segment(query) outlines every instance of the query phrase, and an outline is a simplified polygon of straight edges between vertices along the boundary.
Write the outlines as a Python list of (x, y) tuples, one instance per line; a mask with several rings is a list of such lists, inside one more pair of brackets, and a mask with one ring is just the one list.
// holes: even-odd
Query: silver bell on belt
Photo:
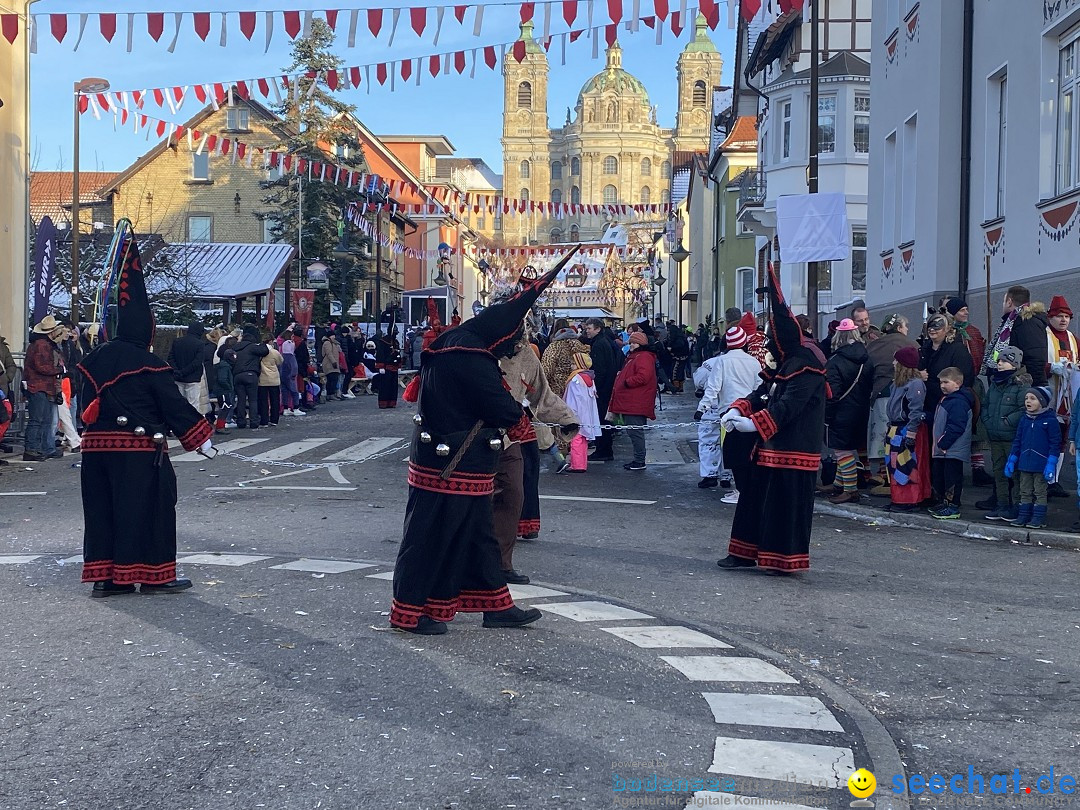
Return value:
[(429, 443), (432, 441), (432, 437), (430, 433), (424, 431), (419, 434), (419, 438), (420, 442), (425, 443)]
[(493, 438), (489, 440), (489, 447), (493, 450), (497, 451), (502, 449), (502, 443), (501, 439), (497, 438)]
[(418, 413), (413, 415), (412, 419), (415, 425), (420, 425), (423, 423), (423, 417)]
[(161, 444), (165, 441), (165, 437), (163, 433), (157, 432), (153, 434), (152, 439), (156, 444)]
[(443, 457), (448, 456), (450, 451), (450, 447), (443, 443), (439, 443), (436, 447), (435, 451), (437, 455)]
[(146, 435), (146, 430), (143, 426), (139, 426), (134, 429), (134, 435), (138, 437), (142, 437)]
[(116, 424), (121, 427), (127, 426), (129, 419), (125, 416), (121, 415), (116, 418)]

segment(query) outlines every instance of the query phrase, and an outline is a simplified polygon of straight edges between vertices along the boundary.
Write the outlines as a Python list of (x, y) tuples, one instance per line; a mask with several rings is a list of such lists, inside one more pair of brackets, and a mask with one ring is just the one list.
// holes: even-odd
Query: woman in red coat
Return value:
[(657, 388), (656, 363), (656, 346), (642, 330), (632, 332), (629, 336), (630, 353), (624, 366), (616, 378), (609, 403), (609, 412), (621, 416), (625, 425), (631, 428), (628, 432), (633, 446), (634, 460), (623, 467), (628, 470), (645, 470), (646, 449), (644, 427), (647, 419), (655, 419), (655, 403)]

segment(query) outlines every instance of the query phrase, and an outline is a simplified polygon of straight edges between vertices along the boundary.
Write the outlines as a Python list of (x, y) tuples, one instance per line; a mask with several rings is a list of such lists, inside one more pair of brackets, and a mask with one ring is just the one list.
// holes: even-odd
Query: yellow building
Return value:
[[(606, 66), (582, 86), (573, 112), (567, 107), (565, 125), (555, 129), (548, 126), (548, 62), (545, 52), (533, 38), (532, 23), (521, 25), (526, 54), (521, 62), (509, 57), (504, 63), (503, 195), (516, 199), (575, 204), (656, 204), (666, 202), (671, 184), (671, 158), (673, 151), (706, 150), (711, 129), (713, 89), (720, 84), (723, 59), (708, 35), (705, 19), (698, 15), (694, 36), (679, 56), (677, 64), (677, 111), (674, 129), (659, 125), (656, 111), (642, 82), (623, 68), (623, 53), (617, 42), (606, 50)], [(550, 243), (598, 239), (608, 222), (604, 216), (572, 214), (561, 219), (534, 213), (503, 217), (501, 236), (507, 244)]]

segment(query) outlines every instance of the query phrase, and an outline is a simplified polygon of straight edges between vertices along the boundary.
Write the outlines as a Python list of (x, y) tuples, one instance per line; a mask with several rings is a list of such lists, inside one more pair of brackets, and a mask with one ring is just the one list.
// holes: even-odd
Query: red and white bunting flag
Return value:
[(66, 14), (50, 14), (50, 29), (54, 39), (58, 42), (63, 42), (68, 30), (68, 22)]
[(102, 37), (107, 41), (111, 43), (115, 35), (117, 27), (117, 15), (114, 13), (102, 13), (98, 15), (99, 19), (99, 27)]
[(411, 27), (418, 36), (422, 36), (426, 27), (427, 19), (427, 7), (414, 7), (410, 9), (410, 19)]
[(760, 11), (762, 0), (741, 0), (741, 12), (744, 19), (748, 22), (752, 21)]
[(329, 9), (324, 12), (325, 19), (331, 30), (336, 31), (339, 10), (333, 9)]
[(205, 42), (209, 33), (210, 27), (210, 14), (205, 12), (197, 12), (192, 15), (194, 31), (201, 40)]
[(300, 11), (283, 11), (285, 31), (291, 39), (295, 39), (299, 36), (302, 26)]
[(368, 27), (373, 37), (377, 38), (381, 30), (383, 23), (383, 9), (379, 8), (376, 8), (367, 10)]

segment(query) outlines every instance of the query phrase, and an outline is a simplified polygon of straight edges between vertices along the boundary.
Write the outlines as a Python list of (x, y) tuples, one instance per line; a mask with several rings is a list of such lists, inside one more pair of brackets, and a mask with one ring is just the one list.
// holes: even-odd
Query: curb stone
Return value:
[(815, 501), (814, 508), (815, 513), (884, 526), (891, 526), (950, 533), (969, 538), (995, 540), (1067, 550), (1080, 551), (1080, 534), (1045, 530), (1029, 530), (1008, 525), (985, 522), (972, 522), (961, 520), (938, 520), (915, 513), (887, 513), (874, 508), (848, 505), (841, 506)]

